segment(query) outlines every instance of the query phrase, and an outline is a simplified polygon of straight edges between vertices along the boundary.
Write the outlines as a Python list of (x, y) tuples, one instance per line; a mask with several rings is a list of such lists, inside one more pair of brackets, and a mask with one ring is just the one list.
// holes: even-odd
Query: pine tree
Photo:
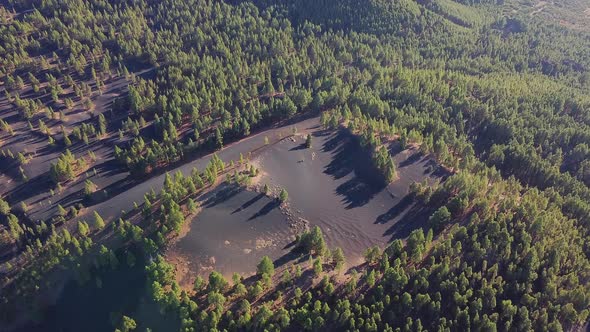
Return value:
[(266, 275), (270, 276), (274, 275), (274, 265), (272, 261), (268, 256), (264, 256), (260, 262), (257, 266), (257, 272), (259, 276), (266, 274)]
[(284, 188), (280, 190), (279, 196), (279, 200), (281, 203), (285, 203), (288, 199), (288, 194), (287, 192)]
[(215, 136), (216, 147), (219, 149), (222, 149), (223, 147), (223, 136), (219, 128), (220, 127), (216, 127)]
[(189, 211), (191, 214), (196, 212), (197, 208), (197, 206), (193, 199), (191, 198), (188, 199), (187, 207)]
[(106, 120), (103, 114), (101, 112), (98, 117), (99, 129), (99, 135), (101, 136), (105, 135), (107, 131), (106, 124)]
[(323, 271), (322, 263), (319, 257), (315, 259), (313, 263), (313, 268), (314, 274), (316, 277), (320, 276), (320, 275)]
[(99, 212), (94, 211), (94, 228), (98, 230), (102, 230), (105, 226), (105, 223), (103, 219), (98, 213)]
[(345, 262), (345, 257), (343, 252), (341, 248), (339, 247), (337, 248), (335, 248), (332, 253), (332, 259), (335, 266), (335, 270), (339, 271), (343, 266)]
[(0, 198), (0, 214), (7, 216), (10, 212), (10, 205), (4, 200)]
[(94, 193), (96, 186), (92, 181), (88, 180), (86, 180), (85, 183), (84, 191), (84, 195), (88, 198)]
[(67, 215), (67, 211), (65, 210), (61, 204), (58, 204), (57, 210), (58, 212), (58, 216), (65, 217)]
[(78, 230), (79, 234), (83, 237), (85, 237), (88, 235), (89, 231), (88, 225), (87, 225), (85, 221), (79, 221), (78, 224)]

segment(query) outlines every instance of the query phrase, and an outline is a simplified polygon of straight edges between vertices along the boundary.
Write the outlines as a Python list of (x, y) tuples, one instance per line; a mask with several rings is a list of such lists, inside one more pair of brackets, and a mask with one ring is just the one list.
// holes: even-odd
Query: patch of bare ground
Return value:
[[(388, 185), (374, 175), (380, 173), (372, 167), (370, 152), (360, 147), (356, 138), (344, 129), (333, 131), (323, 129), (318, 125), (309, 123), (308, 126), (298, 126), (296, 134), (279, 142), (260, 154), (254, 163), (262, 170), (261, 183), (270, 185), (272, 195), (277, 195), (277, 191), (283, 188), (287, 190), (289, 198), (284, 213), (296, 224), (297, 232), (311, 226), (320, 226), (330, 247), (341, 247), (352, 262), (361, 259), (365, 248), (375, 245), (383, 247), (394, 238), (404, 238), (414, 229), (420, 227), (428, 213), (408, 197), (409, 189), (412, 182), (436, 182), (448, 171), (441, 168), (427, 156), (421, 155), (417, 146), (411, 146), (407, 149), (401, 149), (394, 137), (383, 138), (384, 146), (389, 149), (397, 166), (397, 178)], [(305, 138), (309, 132), (312, 136), (312, 148), (305, 146)]]
[[(167, 247), (165, 251), (164, 256), (167, 261), (175, 266), (176, 275), (175, 273), (176, 280), (180, 287), (187, 292), (191, 292), (196, 276), (206, 274), (214, 270), (217, 262), (216, 257), (206, 255), (199, 257), (195, 261), (195, 256), (185, 252), (178, 244), (183, 239), (191, 232), (191, 226), (198, 222), (196, 217), (204, 209), (200, 206), (195, 213), (187, 215), (186, 219), (178, 233), (171, 236)], [(277, 241), (272, 238), (259, 237), (255, 239), (247, 241), (248, 246), (240, 248), (246, 256), (254, 251), (264, 251), (277, 246)], [(258, 181), (261, 177), (259, 172), (258, 175), (250, 178), (248, 183), (243, 189), (259, 193), (262, 191), (262, 186), (258, 185)], [(238, 164), (233, 168), (227, 168), (225, 173), (230, 174), (233, 170), (244, 171), (248, 169), (250, 165), (257, 166), (255, 162), (249, 161), (242, 165)], [(218, 189), (219, 185), (223, 184), (220, 176), (215, 185), (200, 193), (199, 198), (203, 202), (202, 197)], [(228, 248), (237, 245), (228, 240), (223, 240), (223, 246)], [(226, 271), (225, 275), (228, 279), (233, 272), (231, 271)]]
[[(205, 216), (199, 215), (192, 225), (199, 228), (183, 239), (183, 248), (176, 248), (169, 261), (176, 263), (179, 274), (177, 280), (184, 289), (190, 289), (195, 276), (209, 273), (212, 269), (219, 270), (228, 278), (234, 272), (250, 274), (262, 255), (270, 255), (278, 266), (292, 265), (296, 258), (289, 254), (295, 235), (314, 225), (321, 225), (330, 247), (341, 246), (345, 251), (349, 267), (357, 267), (364, 263), (363, 253), (366, 248), (376, 244), (383, 247), (391, 237), (403, 237), (411, 230), (420, 226), (420, 208), (404, 198), (412, 181), (437, 181), (436, 168), (428, 159), (419, 155), (417, 145), (395, 153), (394, 158), (399, 168), (399, 177), (393, 184), (381, 189), (382, 194), (365, 202), (356, 202), (355, 192), (346, 188), (353, 184), (360, 189), (368, 184), (361, 179), (363, 170), (348, 164), (361, 157), (351, 149), (349, 138), (340, 136), (335, 132), (325, 132), (312, 122), (307, 126), (288, 136), (280, 137), (278, 142), (261, 147), (248, 163), (260, 171), (247, 188), (250, 194), (221, 190), (221, 196), (228, 195), (223, 200), (208, 206), (210, 200), (203, 200)], [(291, 231), (285, 242), (285, 234), (255, 228), (269, 223), (260, 221), (252, 224), (254, 228), (244, 226), (276, 208), (285, 218)], [(277, 196), (284, 187), (290, 193), (287, 203), (278, 204)], [(256, 202), (260, 210), (243, 223), (240, 214), (251, 215), (248, 211)], [(314, 149), (305, 148), (305, 137), (311, 133), (314, 137)], [(329, 197), (342, 198), (341, 203), (334, 205)], [(261, 193), (265, 184), (269, 186), (269, 192), (265, 195)], [(376, 221), (365, 225), (367, 211), (371, 211), (368, 221)], [(261, 197), (267, 197), (267, 204), (258, 204)], [(250, 261), (250, 269), (246, 268), (243, 261)], [(345, 154), (353, 160), (342, 161)], [(225, 232), (224, 235), (213, 235), (217, 231)], [(286, 243), (292, 243), (278, 251)], [(408, 222), (415, 218), (415, 224)], [(330, 194), (324, 189), (333, 190)], [(228, 222), (231, 226), (223, 227)], [(348, 278), (343, 275), (338, 278)]]
[(243, 187), (222, 183), (214, 190), (198, 198), (204, 209), (194, 218), (187, 222), (191, 224), (191, 229), (186, 236), (176, 239), (174, 244), (167, 249), (167, 254), (179, 264), (178, 270), (190, 270), (193, 278), (183, 280), (182, 275), (178, 280), (189, 288), (196, 275), (207, 275), (213, 268), (228, 278), (235, 272), (247, 275), (251, 273), (262, 256), (278, 257), (283, 254), (285, 245), (292, 241), (292, 232), (288, 226), (287, 218), (279, 208), (278, 201), (263, 194)]
[(175, 268), (175, 279), (181, 289), (191, 293), (193, 288), (194, 281), (196, 277), (193, 270), (190, 266), (190, 262), (188, 258), (182, 255), (178, 252), (174, 250), (167, 250), (164, 256), (167, 262), (171, 263)]
[(199, 207), (196, 212), (187, 216), (178, 233), (170, 236), (167, 248), (164, 252), (164, 259), (175, 266), (175, 275), (176, 281), (182, 289), (188, 292), (192, 290), (192, 286), (196, 277), (189, 258), (184, 255), (177, 249), (176, 244), (190, 232), (191, 228), (191, 220), (203, 209)]

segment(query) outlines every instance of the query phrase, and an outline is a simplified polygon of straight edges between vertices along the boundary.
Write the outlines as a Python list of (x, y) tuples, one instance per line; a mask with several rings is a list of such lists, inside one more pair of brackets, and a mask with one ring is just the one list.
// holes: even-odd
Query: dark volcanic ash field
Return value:
[[(395, 153), (394, 159), (398, 167), (398, 179), (389, 185), (385, 185), (372, 165), (370, 156), (346, 130), (326, 131), (319, 126), (318, 119), (314, 118), (295, 124), (298, 134), (291, 136), (292, 126), (261, 134), (284, 135), (282, 140), (259, 149), (254, 153), (252, 161), (262, 172), (258, 185), (268, 184), (274, 193), (285, 187), (289, 195), (287, 209), (281, 209), (276, 201), (254, 192), (223, 186), (200, 200), (204, 208), (192, 221), (190, 232), (176, 244), (175, 249), (200, 271), (204, 273), (213, 267), (226, 275), (236, 272), (251, 273), (262, 256), (267, 255), (280, 261), (283, 256), (288, 254), (294, 235), (302, 227), (290, 227), (296, 225), (321, 226), (329, 247), (342, 247), (350, 264), (357, 263), (365, 250), (372, 245), (384, 246), (394, 238), (405, 238), (412, 229), (422, 226), (427, 217), (407, 196), (410, 184), (415, 181), (438, 181), (438, 177), (432, 174), (436, 167), (430, 159), (421, 157), (415, 150), (406, 150)], [(246, 140), (230, 147), (235, 155), (250, 152), (239, 148), (243, 145), (256, 148)], [(305, 148), (305, 136), (308, 132), (313, 135), (312, 148)]]

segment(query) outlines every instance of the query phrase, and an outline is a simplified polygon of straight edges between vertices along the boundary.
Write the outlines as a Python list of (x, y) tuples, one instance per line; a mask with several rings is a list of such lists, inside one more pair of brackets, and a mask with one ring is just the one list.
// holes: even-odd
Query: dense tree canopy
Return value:
[[(187, 175), (167, 173), (161, 193), (147, 193), (140, 208), (141, 222), (93, 213), (73, 220), (83, 206), (56, 204), (57, 216), (41, 221), (27, 218), (27, 204), (0, 193), (0, 250), (22, 254), (0, 268), (1, 285), (10, 291), (0, 292), (1, 320), (13, 319), (17, 299), (24, 303), (46, 285), (50, 272), (61, 269), (85, 270), (77, 261), (93, 261), (96, 268), (117, 267), (119, 258), (105, 243), (94, 243), (101, 232), (114, 231), (119, 247), (136, 246), (151, 260), (146, 268), (150, 293), (157, 304), (178, 316), (183, 330), (425, 330), (577, 330), (588, 320), (590, 301), (590, 65), (590, 35), (574, 19), (555, 22), (529, 14), (527, 5), (514, 1), (475, 1), (287, 0), (219, 1), (205, 0), (64, 0), (12, 0), (0, 5), (0, 80), (7, 112), (0, 121), (1, 144), (24, 131), (47, 143), (47, 166), (33, 184), (48, 182), (57, 191), (81, 181), (86, 198), (93, 198), (97, 186), (88, 178), (89, 164), (97, 160), (92, 147), (103, 142), (121, 169), (137, 179), (203, 152), (219, 149), (256, 131), (303, 114), (315, 113), (327, 129), (347, 128), (371, 154), (372, 163), (387, 183), (398, 180), (398, 169), (391, 153), (393, 149), (417, 149), (451, 174), (442, 184), (413, 183), (411, 197), (430, 217), (405, 239), (393, 239), (388, 248), (369, 247), (365, 264), (342, 276), (345, 257), (340, 248), (329, 248), (319, 226), (299, 234), (295, 248), (299, 255), (309, 256), (309, 262), (278, 269), (268, 256), (257, 267), (258, 275), (250, 285), (237, 278), (232, 285), (216, 271), (194, 283), (194, 295), (181, 291), (175, 280), (173, 267), (157, 254), (171, 237), (180, 232), (187, 216), (197, 211), (195, 196), (215, 184), (222, 173), (231, 184), (243, 185), (256, 170), (239, 172), (214, 155), (206, 169)], [(21, 151), (1, 150), (0, 162), (18, 170), (20, 182), (29, 180), (23, 167), (40, 157)], [(107, 88), (117, 77), (127, 86), (123, 95), (100, 110), (98, 100), (109, 96)], [(124, 315), (114, 325), (121, 331), (133, 330), (142, 323)], [(84, 121), (71, 120), (78, 112), (91, 114)], [(277, 199), (288, 203), (287, 190), (281, 189)], [(312, 135), (307, 136), (305, 146), (314, 149)]]

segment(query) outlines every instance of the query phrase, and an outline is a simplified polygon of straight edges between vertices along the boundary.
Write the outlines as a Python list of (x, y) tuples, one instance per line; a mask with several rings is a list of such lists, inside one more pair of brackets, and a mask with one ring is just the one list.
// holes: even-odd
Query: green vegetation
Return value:
[(257, 269), (257, 273), (262, 276), (263, 275), (273, 276), (274, 274), (274, 265), (270, 258), (268, 256), (264, 256), (259, 264), (258, 263)]
[[(305, 113), (320, 114), (322, 125), (329, 130), (348, 130), (370, 152), (373, 164), (388, 183), (398, 180), (398, 168), (392, 154), (411, 149), (429, 158), (449, 176), (441, 184), (413, 183), (410, 202), (425, 215), (423, 228), (415, 228), (406, 239), (394, 239), (386, 248), (372, 247), (365, 252), (365, 264), (344, 272), (344, 250), (329, 248), (318, 226), (299, 234), (293, 253), (301, 255), (302, 263), (280, 266), (264, 256), (251, 283), (236, 277), (232, 286), (220, 273), (212, 271), (207, 280), (197, 277), (190, 294), (175, 283), (174, 268), (158, 254), (183, 226), (187, 215), (197, 212), (196, 195), (218, 184), (222, 174), (229, 182), (244, 186), (259, 172), (244, 161), (227, 165), (215, 154), (203, 172), (166, 174), (161, 193), (147, 193), (143, 204), (130, 213), (102, 217), (93, 209), (83, 220), (75, 217), (82, 206), (48, 202), (57, 214), (42, 221), (28, 217), (34, 205), (17, 197), (23, 186), (0, 193), (0, 249), (4, 258), (0, 271), (0, 321), (9, 323), (23, 311), (38, 312), (36, 297), (63, 271), (75, 271), (83, 282), (94, 269), (117, 268), (120, 259), (107, 244), (127, 250), (133, 246), (152, 259), (146, 268), (149, 292), (162, 311), (176, 315), (184, 330), (355, 330), (378, 331), (411, 330), (578, 330), (588, 321), (590, 302), (590, 43), (583, 3), (543, 4), (540, 11), (521, 1), (451, 1), (310, 0), (290, 1), (266, 0), (214, 2), (201, 0), (125, 1), (88, 0), (44, 1), (11, 0), (0, 6), (0, 75), (3, 104), (15, 112), (0, 119), (2, 144), (29, 133), (48, 144), (37, 152), (2, 150), (1, 161), (11, 182), (52, 183), (58, 193), (79, 183), (78, 193), (92, 199), (97, 188), (84, 172), (97, 160), (95, 145), (104, 141), (121, 171), (129, 171), (134, 180), (202, 153), (222, 148), (256, 131)], [(97, 100), (115, 80), (128, 86), (128, 92), (103, 110)], [(142, 322), (122, 313), (112, 324), (120, 331), (136, 330)], [(45, 162), (47, 167), (29, 180), (30, 170)], [(98, 234), (114, 232), (116, 241), (106, 243)], [(289, 197), (283, 188), (277, 198), (283, 204)], [(75, 117), (79, 112), (92, 115), (79, 123)], [(312, 148), (312, 136), (306, 136), (305, 147)], [(56, 155), (47, 161), (38, 157), (46, 153)], [(148, 76), (134, 73), (149, 70)]]
[(95, 211), (94, 214), (94, 222), (93, 224), (95, 229), (100, 230), (104, 228), (105, 227), (105, 223), (102, 217)]
[(299, 236), (298, 242), (298, 246), (306, 253), (310, 254), (321, 255), (320, 256), (324, 254), (326, 250), (326, 246), (321, 229), (317, 226), (314, 226), (311, 231), (307, 231), (303, 233)]
[(307, 148), (311, 148), (312, 146), (312, 138), (311, 134), (308, 134), (306, 137), (305, 145)]
[(285, 203), (288, 199), (288, 194), (287, 192), (283, 187), (279, 193), (279, 194), (278, 198), (281, 203)]
[(75, 175), (74, 173), (74, 169), (76, 161), (73, 155), (68, 149), (66, 152), (60, 156), (55, 164), (51, 164), (50, 174), (52, 180), (56, 183), (73, 179)]

